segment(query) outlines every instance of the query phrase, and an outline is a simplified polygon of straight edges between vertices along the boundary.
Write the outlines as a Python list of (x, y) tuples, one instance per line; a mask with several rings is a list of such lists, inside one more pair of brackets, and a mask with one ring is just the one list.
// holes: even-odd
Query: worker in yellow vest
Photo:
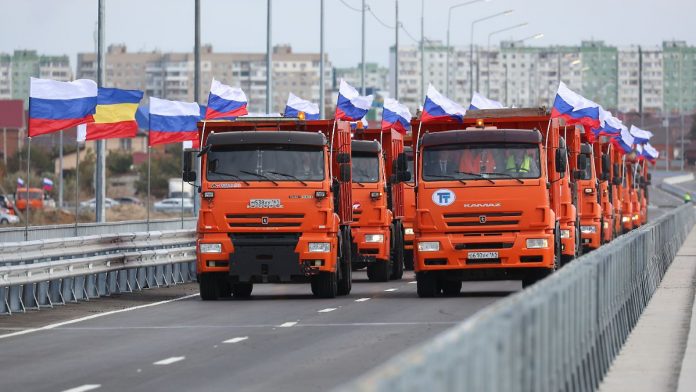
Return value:
[(522, 149), (516, 148), (512, 150), (512, 153), (508, 157), (506, 163), (506, 172), (511, 173), (518, 173), (524, 175), (528, 174), (532, 169), (532, 158)]
[(690, 203), (692, 200), (690, 193), (688, 193), (688, 192), (684, 194), (684, 203)]

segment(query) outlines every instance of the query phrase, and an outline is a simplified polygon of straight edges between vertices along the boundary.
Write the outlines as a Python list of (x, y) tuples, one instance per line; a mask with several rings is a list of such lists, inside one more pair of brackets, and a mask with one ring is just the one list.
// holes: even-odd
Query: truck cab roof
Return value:
[(235, 145), (276, 144), (286, 144), (312, 146), (317, 146), (319, 147), (327, 145), (327, 140), (323, 133), (315, 132), (291, 131), (240, 131), (238, 132), (211, 133), (207, 140), (207, 144), (212, 146), (221, 145)]
[(454, 144), (471, 143), (532, 143), (537, 144), (542, 142), (541, 133), (537, 130), (498, 129), (496, 130), (454, 130), (441, 132), (427, 133), (423, 136), (421, 144), (424, 147)]
[(381, 150), (379, 142), (370, 140), (351, 140), (351, 148), (352, 152), (370, 152), (377, 153)]

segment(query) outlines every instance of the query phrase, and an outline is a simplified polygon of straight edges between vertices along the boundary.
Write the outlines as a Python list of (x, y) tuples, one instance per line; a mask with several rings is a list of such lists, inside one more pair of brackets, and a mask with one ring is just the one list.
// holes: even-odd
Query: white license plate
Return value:
[(497, 252), (469, 252), (468, 255), (468, 259), (494, 259), (499, 258), (499, 253)]

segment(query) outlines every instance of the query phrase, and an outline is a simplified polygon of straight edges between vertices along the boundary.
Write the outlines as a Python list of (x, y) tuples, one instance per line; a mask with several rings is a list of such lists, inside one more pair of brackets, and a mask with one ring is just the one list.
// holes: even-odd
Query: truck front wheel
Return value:
[(223, 281), (217, 273), (201, 273), (198, 277), (199, 284), (200, 296), (203, 301), (211, 301), (216, 300), (222, 296), (223, 296), (224, 287), (223, 286), (226, 282)]
[(436, 297), (439, 292), (439, 287), (437, 278), (434, 273), (422, 272), (416, 273), (417, 287), (417, 292), (419, 297), (424, 298)]
[(388, 281), (391, 273), (390, 262), (381, 260), (377, 260), (367, 265), (367, 275), (369, 280), (373, 282), (384, 282)]
[(392, 236), (392, 241), (390, 254), (391, 262), (391, 270), (390, 279), (395, 280), (399, 280), (403, 278), (404, 264), (404, 254), (403, 235), (403, 231), (398, 223), (393, 225)]
[(338, 257), (338, 264), (337, 268), (340, 272), (337, 287), (337, 295), (348, 295), (352, 288), (352, 268), (351, 261), (352, 259), (350, 229), (344, 230), (339, 238), (340, 254)]
[(311, 282), (311, 286), (312, 292), (315, 296), (322, 298), (335, 298), (337, 294), (337, 274), (333, 272), (320, 272), (318, 275), (314, 276)]

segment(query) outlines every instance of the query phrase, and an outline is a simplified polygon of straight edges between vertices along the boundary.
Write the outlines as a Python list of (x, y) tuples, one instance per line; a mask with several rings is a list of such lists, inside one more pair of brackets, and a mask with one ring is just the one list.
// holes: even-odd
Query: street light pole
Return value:
[(499, 13), (493, 14), (483, 18), (478, 19), (473, 21), (471, 25), (470, 40), (469, 67), (470, 81), (469, 79), (470, 89), (470, 100), (473, 96), (473, 77), (473, 52), (474, 32), (474, 28), (477, 23), (491, 19), (500, 16), (507, 15), (511, 14), (514, 10), (510, 9)]
[(365, 55), (365, 23), (366, 7), (365, 0), (362, 0), (362, 33), (361, 42), (362, 40), (361, 47), (361, 93), (363, 96), (366, 95), (366, 91), (365, 78), (366, 74)]
[(449, 7), (448, 14), (447, 30), (446, 39), (446, 87), (446, 95), (449, 96), (450, 82), (450, 54), (451, 50), (450, 41), (450, 33), (451, 19), (452, 11), (457, 8), (476, 3), (484, 1), (491, 1), (489, 0), (473, 0), (467, 2), (454, 5)]
[(325, 63), (324, 59), (325, 55), (324, 38), (324, 10), (325, 0), (320, 0), (320, 67), (320, 89), (319, 94), (320, 108), (319, 106), (320, 113), (320, 117), (322, 120), (325, 116)]
[[(194, 21), (194, 102), (200, 104), (201, 65), (201, 56), (200, 33), (201, 22), (200, 5), (200, 0), (195, 0)], [(194, 190), (192, 195), (193, 201), (193, 211), (194, 217), (198, 215), (200, 205), (197, 191), (200, 187), (201, 182), (200, 175), (200, 160), (198, 157), (195, 161), (195, 171), (198, 173), (194, 182)], [(183, 155), (183, 145), (182, 147), (182, 157)], [(183, 201), (182, 203), (182, 212), (183, 210)]]
[(398, 0), (395, 0), (395, 50), (394, 81), (394, 99), (398, 100), (399, 94), (398, 90), (399, 84), (398, 79), (399, 81), (399, 27), (400, 29), (398, 6)]
[[(105, 140), (97, 140), (95, 146), (96, 151), (95, 194), (95, 214), (96, 222), (105, 222), (105, 208), (104, 204), (105, 192)], [(97, 86), (104, 87), (106, 70), (104, 48), (105, 50), (105, 0), (98, 0), (98, 7), (97, 57)]]
[(421, 35), (420, 46), (421, 68), (420, 93), (421, 102), (423, 102), (425, 94), (425, 72), (424, 49), (424, 12), (425, 8), (424, 3), (425, 0), (421, 0)]
[(272, 0), (267, 0), (267, 49), (266, 68), (267, 72), (266, 85), (266, 113), (271, 113), (272, 109), (272, 40)]
[[(487, 75), (487, 95), (489, 94), (490, 84), (490, 43), (492, 36), (504, 32), (512, 30), (526, 26), (528, 23), (526, 22), (512, 26), (502, 29), (494, 31), (488, 34), (487, 47), (486, 65)], [(477, 55), (477, 64), (479, 59)], [(478, 64), (477, 67), (478, 69)]]

